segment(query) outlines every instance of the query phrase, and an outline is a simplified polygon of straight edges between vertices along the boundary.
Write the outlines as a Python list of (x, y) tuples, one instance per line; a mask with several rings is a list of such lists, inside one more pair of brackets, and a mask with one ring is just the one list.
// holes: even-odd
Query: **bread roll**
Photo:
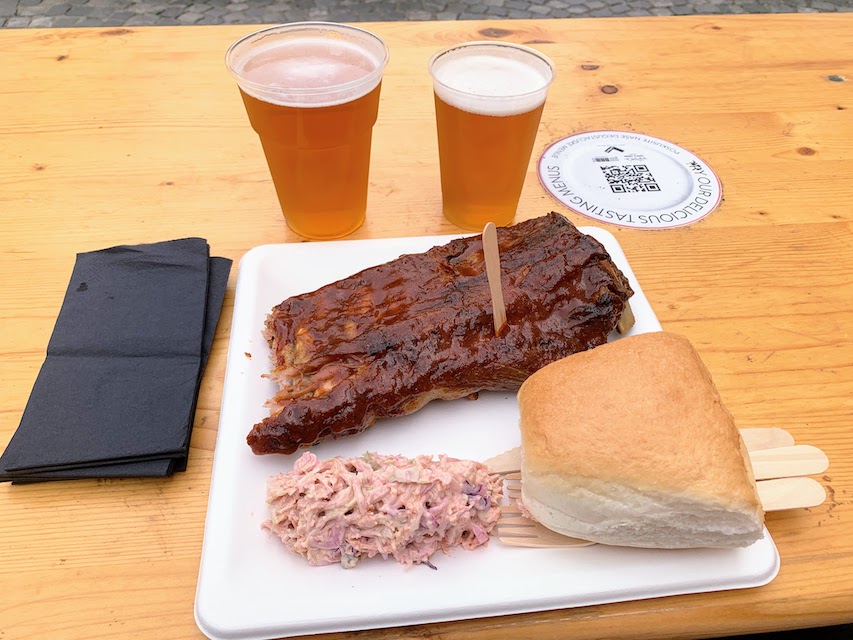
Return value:
[(750, 545), (762, 537), (764, 518), (746, 448), (734, 423), (697, 352), (685, 337), (660, 331), (628, 337), (551, 363), (528, 378), (518, 392), (522, 441), (522, 503), (538, 522), (563, 534), (605, 544), (651, 548), (737, 547)]

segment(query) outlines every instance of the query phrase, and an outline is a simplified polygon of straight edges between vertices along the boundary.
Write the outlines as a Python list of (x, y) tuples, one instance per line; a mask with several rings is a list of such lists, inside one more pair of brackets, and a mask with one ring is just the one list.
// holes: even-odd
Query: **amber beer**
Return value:
[(531, 48), (498, 42), (472, 42), (442, 50), (430, 59), (430, 72), (433, 77), (438, 138), (443, 212), (448, 220), (460, 227), (480, 231), (489, 220), (499, 226), (511, 223), (515, 215), (549, 86), (554, 78), (554, 66), (547, 57)]
[(378, 37), (359, 28), (331, 23), (296, 23), (261, 30), (235, 43), (228, 52), (227, 63), (236, 78), (251, 125), (259, 136), (285, 220), (294, 232), (311, 239), (330, 239), (345, 236), (361, 226), (366, 214), (372, 129), (377, 117), (382, 74), (388, 58), (387, 47)]

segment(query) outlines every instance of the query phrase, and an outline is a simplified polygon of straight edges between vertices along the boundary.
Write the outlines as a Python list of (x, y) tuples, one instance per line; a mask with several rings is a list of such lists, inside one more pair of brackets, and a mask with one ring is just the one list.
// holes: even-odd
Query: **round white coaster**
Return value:
[(595, 131), (573, 135), (556, 142), (546, 149), (539, 162), (539, 178), (546, 190), (572, 211), (592, 219), (630, 228), (663, 229), (691, 224), (711, 213), (719, 204), (722, 196), (722, 184), (706, 163), (690, 152), (664, 140), (643, 134), (619, 131)]

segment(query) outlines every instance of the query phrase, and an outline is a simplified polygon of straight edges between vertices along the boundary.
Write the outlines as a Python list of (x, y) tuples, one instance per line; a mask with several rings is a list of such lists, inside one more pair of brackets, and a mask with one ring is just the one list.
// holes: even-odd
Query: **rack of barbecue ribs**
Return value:
[(286, 299), (268, 314), (264, 332), (271, 350), (271, 378), (281, 388), (268, 403), (270, 415), (252, 428), (246, 440), (255, 453), (290, 453), (323, 440), (359, 433), (381, 419), (413, 413), (435, 399), (451, 400), (473, 395), (482, 390), (513, 391), (531, 374), (552, 361), (603, 344), (620, 319), (633, 290), (599, 241), (582, 233), (563, 216), (553, 213), (497, 230), (507, 324), (500, 336), (495, 336), (490, 295), (480, 235), (457, 239), (419, 254), (405, 255), (305, 294)]

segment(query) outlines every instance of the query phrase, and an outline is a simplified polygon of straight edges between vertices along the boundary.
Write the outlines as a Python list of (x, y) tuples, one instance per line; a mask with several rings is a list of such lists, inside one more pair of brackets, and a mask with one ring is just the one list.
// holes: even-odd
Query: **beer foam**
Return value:
[(439, 98), (448, 104), (462, 110), (477, 114), (495, 116), (508, 116), (528, 112), (540, 106), (545, 100), (553, 74), (549, 65), (543, 60), (521, 52), (530, 62), (514, 57), (496, 53), (458, 50), (449, 52), (435, 60), (432, 71), (435, 80), (434, 89)]
[(345, 103), (366, 95), (380, 83), (384, 60), (357, 44), (341, 39), (333, 39), (316, 36), (305, 36), (297, 38), (276, 40), (256, 47), (237, 60), (233, 68), (242, 90), (263, 101), (284, 106), (305, 107), (326, 107)]

